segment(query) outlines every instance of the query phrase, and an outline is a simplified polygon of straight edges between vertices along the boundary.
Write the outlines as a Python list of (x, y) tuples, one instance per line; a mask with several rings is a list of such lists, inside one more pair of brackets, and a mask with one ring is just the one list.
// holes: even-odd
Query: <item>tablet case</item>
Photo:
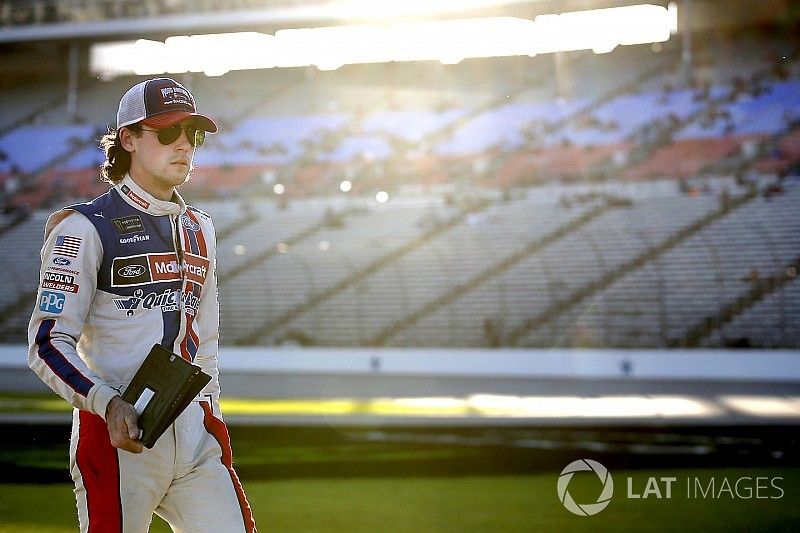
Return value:
[(140, 440), (146, 448), (151, 448), (159, 438), (211, 379), (209, 375), (203, 372), (199, 366), (193, 364), (156, 343), (151, 350), (122, 396), (123, 400), (134, 406), (139, 414), (138, 425), (141, 431)]

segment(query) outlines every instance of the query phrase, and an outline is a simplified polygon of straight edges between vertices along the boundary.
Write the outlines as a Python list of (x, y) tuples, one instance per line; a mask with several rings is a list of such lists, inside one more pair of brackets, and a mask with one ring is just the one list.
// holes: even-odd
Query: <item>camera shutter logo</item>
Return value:
[[(607, 507), (611, 500), (613, 493), (613, 480), (611, 475), (603, 465), (591, 459), (582, 459), (572, 462), (563, 469), (558, 479), (557, 488), (559, 499), (568, 511), (580, 516), (591, 516), (597, 514)], [(579, 504), (574, 501), (568, 490), (568, 486), (574, 474), (581, 471), (591, 471), (595, 473), (603, 485), (603, 489), (595, 503)]]

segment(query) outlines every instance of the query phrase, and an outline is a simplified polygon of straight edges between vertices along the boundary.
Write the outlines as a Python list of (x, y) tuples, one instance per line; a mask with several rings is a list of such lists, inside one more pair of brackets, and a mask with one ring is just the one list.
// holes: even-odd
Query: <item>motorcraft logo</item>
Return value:
[(203, 285), (207, 276), (210, 263), (206, 258), (189, 253), (185, 254), (182, 268), (178, 266), (178, 261), (176, 253), (158, 253), (154, 254), (144, 254), (115, 258), (112, 263), (112, 287), (120, 287), (142, 285), (153, 283), (169, 282), (182, 280), (182, 271), (188, 281)]
[(143, 289), (137, 289), (132, 297), (120, 298), (115, 298), (114, 302), (117, 309), (126, 311), (126, 316), (130, 317), (134, 316), (135, 312), (140, 309), (150, 310), (158, 307), (163, 312), (171, 312), (181, 310), (194, 317), (199, 305), (199, 297), (193, 292), (185, 292), (180, 289), (167, 289), (161, 292), (151, 292), (145, 295)]
[[(559, 476), (557, 487), (559, 499), (566, 509), (579, 516), (591, 516), (600, 512), (608, 506), (613, 495), (614, 487), (612, 476), (604, 466), (598, 462), (590, 459), (579, 459), (571, 463), (564, 468)], [(602, 484), (602, 490), (596, 501), (591, 503), (576, 503), (569, 492), (568, 487), (575, 473), (584, 471), (594, 472)]]
[(41, 288), (73, 293), (78, 293), (79, 289), (79, 285), (75, 283), (75, 278), (71, 275), (60, 273), (46, 271), (43, 275), (41, 284)]

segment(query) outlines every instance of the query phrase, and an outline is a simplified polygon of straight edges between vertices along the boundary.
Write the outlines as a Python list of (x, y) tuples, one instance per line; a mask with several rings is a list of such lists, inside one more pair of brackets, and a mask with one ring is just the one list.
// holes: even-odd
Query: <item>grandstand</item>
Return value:
[[(800, 85), (794, 55), (764, 57), (754, 49), (788, 50), (792, 43), (749, 29), (733, 40), (734, 53), (714, 40), (698, 52), (702, 65), (689, 85), (677, 74), (679, 47), (669, 43), (656, 54), (646, 46), (602, 56), (574, 55), (569, 76), (574, 80), (602, 77), (592, 84), (575, 84), (569, 94), (552, 82), (553, 64), (535, 57), (519, 75), (473, 83), (475, 74), (520, 64), (513, 59), (483, 60), (441, 69), (424, 65), (393, 65), (391, 80), (384, 79), (381, 67), (359, 66), (311, 75), (237, 72), (219, 80), (191, 77), (192, 89), (224, 126), (197, 154), (195, 175), (184, 192), (218, 219), (224, 338), (230, 343), (271, 345), (296, 342), (321, 346), (571, 346), (664, 347), (683, 343), (693, 324), (712, 319), (751, 288), (739, 279), (754, 270), (771, 278), (792, 267), (792, 209)], [(0, 174), (6, 193), (1, 242), (30, 259), (47, 209), (93, 197), (104, 189), (95, 177), (102, 155), (95, 142), (113, 121), (114, 100), (131, 79), (84, 82), (77, 94), (77, 116), (71, 118), (55, 84), (42, 80), (34, 88), (4, 87)], [(2, 296), (0, 323), (6, 342), (21, 342), (27, 300), (35, 289), (35, 265), (16, 261), (3, 268), (15, 282)], [(798, 346), (784, 331), (795, 314), (788, 309), (776, 325), (776, 333), (753, 335), (754, 346)], [(691, 323), (672, 276), (695, 279), (692, 293), (706, 303), (694, 305)], [(750, 224), (769, 211), (752, 242), (727, 243), (725, 233)], [(702, 336), (704, 345), (723, 346), (731, 339), (730, 316)], [(381, 189), (392, 197), (386, 206), (369, 199)], [(716, 256), (739, 254), (736, 268)], [(754, 300), (735, 314), (749, 313), (761, 303)], [(344, 180), (353, 184), (349, 195), (338, 190)], [(761, 299), (777, 298), (770, 290)]]

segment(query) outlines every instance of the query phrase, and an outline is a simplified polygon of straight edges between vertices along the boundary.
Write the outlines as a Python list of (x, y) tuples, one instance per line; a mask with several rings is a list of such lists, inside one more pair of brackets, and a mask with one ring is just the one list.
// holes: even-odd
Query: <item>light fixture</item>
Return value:
[(537, 16), (534, 20), (512, 17), (493, 17), (349, 25), (278, 30), (274, 36), (256, 32), (227, 33), (169, 37), (163, 42), (145, 40), (94, 44), (91, 49), (90, 62), (92, 72), (106, 78), (129, 74), (150, 75), (166, 73), (201, 72), (209, 76), (218, 76), (234, 70), (313, 66), (321, 70), (332, 70), (351, 64), (430, 60), (453, 65), (469, 58), (528, 56), (561, 51), (593, 50), (597, 53), (607, 53), (619, 46), (667, 41), (677, 30), (677, 9), (672, 2), (668, 7), (647, 4)]

